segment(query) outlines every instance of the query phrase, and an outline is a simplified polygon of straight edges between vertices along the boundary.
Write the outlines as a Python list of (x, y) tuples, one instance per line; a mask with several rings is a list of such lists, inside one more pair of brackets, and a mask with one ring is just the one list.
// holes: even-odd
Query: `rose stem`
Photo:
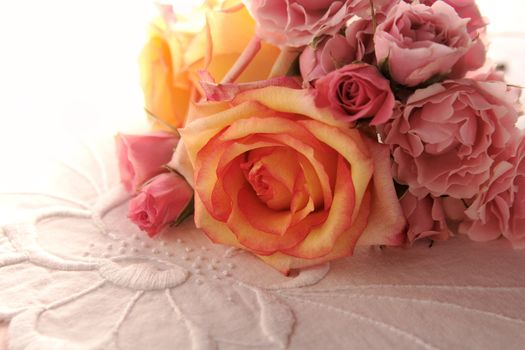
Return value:
[(261, 49), (261, 40), (255, 35), (250, 41), (242, 53), (238, 58), (234, 64), (222, 80), (221, 83), (225, 84), (234, 82), (243, 72)]
[(370, 4), (372, 20), (373, 33), (375, 33), (377, 25), (376, 18), (375, 9), (373, 0), (370, 0)]
[(180, 137), (180, 134), (176, 128), (163, 120), (159, 117), (158, 117), (146, 108), (144, 108), (144, 110), (148, 117), (154, 121), (155, 122), (167, 128), (173, 133)]
[(290, 47), (284, 47), (281, 51), (273, 66), (269, 76), (269, 78), (272, 78), (280, 76), (285, 76), (292, 64), (299, 54), (300, 50), (296, 48)]
[(245, 6), (242, 2), (236, 5), (232, 5), (231, 7), (221, 7), (225, 5), (223, 3), (221, 6), (220, 11), (226, 13), (232, 13), (241, 10)]

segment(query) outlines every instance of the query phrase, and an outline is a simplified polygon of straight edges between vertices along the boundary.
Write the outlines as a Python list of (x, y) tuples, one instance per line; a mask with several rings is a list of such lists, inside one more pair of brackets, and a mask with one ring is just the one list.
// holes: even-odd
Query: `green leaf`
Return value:
[(190, 200), (185, 208), (176, 220), (170, 224), (170, 227), (176, 227), (183, 223), (186, 219), (194, 214), (194, 196), (192, 196), (191, 200)]
[(415, 87), (415, 89), (419, 89), (428, 87), (429, 86), (447, 79), (448, 78), (448, 74), (436, 74), (424, 82)]
[(386, 78), (390, 80), (391, 78), (390, 72), (389, 69), (389, 56), (388, 56), (379, 62), (378, 63), (378, 67), (380, 71)]
[(286, 71), (286, 76), (290, 77), (299, 76), (301, 75), (300, 71), (299, 56), (292, 62), (292, 63), (289, 68), (287, 72)]

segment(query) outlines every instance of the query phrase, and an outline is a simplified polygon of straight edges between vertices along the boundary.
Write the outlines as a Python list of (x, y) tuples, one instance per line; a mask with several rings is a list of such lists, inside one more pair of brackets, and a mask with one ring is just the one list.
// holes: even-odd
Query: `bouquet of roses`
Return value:
[(208, 0), (188, 11), (178, 12), (170, 2), (159, 4), (159, 17), (151, 23), (149, 39), (141, 55), (141, 74), (146, 110), (153, 123), (153, 131), (145, 135), (118, 135), (117, 146), (122, 184), (134, 195), (129, 204), (129, 218), (151, 236), (193, 214), (195, 223), (214, 242), (248, 250), (282, 272), (351, 255), (357, 245), (408, 246), (418, 239), (443, 240), (460, 232), (479, 242), (505, 237), (517, 248), (525, 248), (525, 142), (521, 131), (515, 125), (521, 111), (519, 103), (520, 88), (506, 84), (502, 75), (486, 58), (486, 23), (473, 0), (222, 0)]

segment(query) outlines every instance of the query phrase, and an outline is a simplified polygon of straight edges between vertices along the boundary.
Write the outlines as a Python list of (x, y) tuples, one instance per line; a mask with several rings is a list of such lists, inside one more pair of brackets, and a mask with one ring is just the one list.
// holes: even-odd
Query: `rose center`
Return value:
[(270, 208), (277, 211), (284, 210), (290, 210), (292, 204), (297, 183), (297, 178), (300, 174), (300, 168), (294, 160), (294, 154), (288, 150), (283, 150), (272, 148), (269, 149), (257, 150), (249, 152), (245, 157), (245, 161), (240, 165), (245, 178), (259, 199), (263, 202)]

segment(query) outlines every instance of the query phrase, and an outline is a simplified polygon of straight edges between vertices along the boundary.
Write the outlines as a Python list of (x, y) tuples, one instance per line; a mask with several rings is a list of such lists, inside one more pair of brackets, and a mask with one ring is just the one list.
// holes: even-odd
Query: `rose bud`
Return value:
[(179, 138), (173, 134), (164, 132), (157, 132), (143, 135), (132, 135), (118, 134), (116, 138), (116, 144), (119, 167), (121, 182), (128, 192), (136, 192), (139, 186), (154, 176), (166, 171), (161, 167), (170, 161), (175, 147), (177, 145)]
[(389, 83), (379, 72), (376, 67), (366, 64), (349, 64), (322, 77), (315, 82), (316, 94), (315, 104), (320, 107), (330, 107), (335, 115), (347, 121), (354, 121), (364, 118), (372, 118), (371, 125), (378, 125), (384, 123), (392, 117), (395, 104), (395, 99)]
[(193, 197), (193, 190), (182, 177), (175, 173), (168, 172), (157, 176), (143, 186), (138, 194), (129, 203), (128, 214), (128, 218), (151, 237), (156, 235), (167, 225), (177, 220), (183, 213)]

